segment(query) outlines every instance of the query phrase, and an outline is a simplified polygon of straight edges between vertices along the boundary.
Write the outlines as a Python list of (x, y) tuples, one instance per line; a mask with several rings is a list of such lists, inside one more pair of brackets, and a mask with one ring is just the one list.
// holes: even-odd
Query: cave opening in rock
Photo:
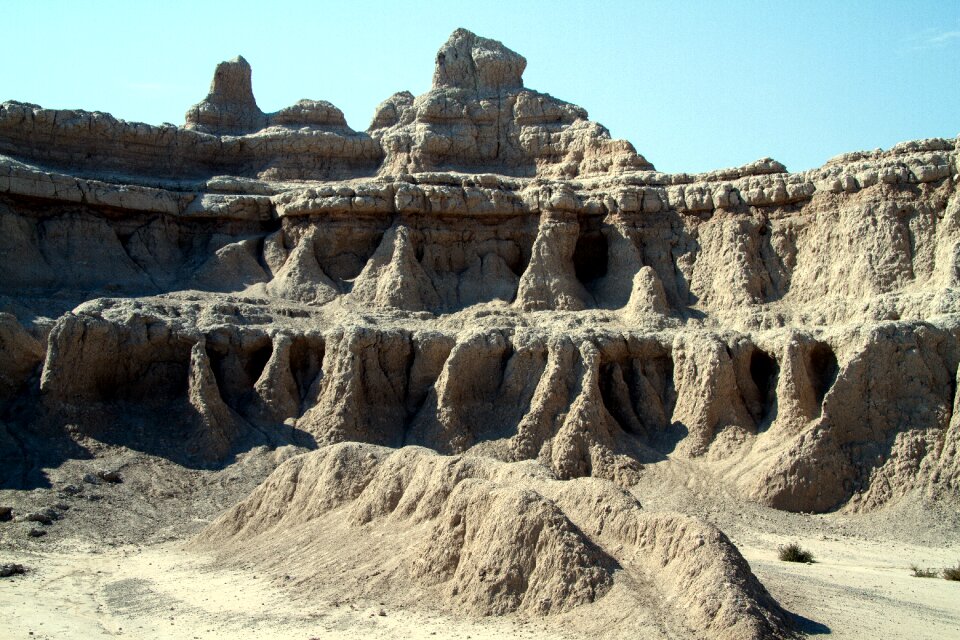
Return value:
[(168, 345), (160, 346), (148, 354), (156, 360), (152, 361), (143, 361), (133, 357), (121, 366), (108, 370), (91, 372), (96, 400), (102, 402), (132, 401), (143, 405), (155, 407), (181, 400), (189, 384), (190, 343), (183, 341), (173, 341)]
[(510, 270), (520, 279), (529, 265), (532, 255), (532, 249), (537, 233), (537, 227), (533, 218), (516, 227), (508, 243), (503, 244), (503, 250), (501, 254)]
[(751, 355), (749, 367), (750, 376), (757, 392), (757, 401), (754, 406), (750, 407), (751, 412), (759, 425), (766, 422), (774, 405), (776, 398), (776, 390), (779, 368), (774, 358), (761, 349), (755, 349)]
[(324, 345), (322, 340), (308, 336), (295, 336), (292, 340), (289, 359), (291, 372), (297, 385), (300, 403), (304, 402), (311, 387), (321, 372), (324, 355)]
[(315, 257), (322, 270), (345, 291), (349, 291), (355, 278), (360, 274), (381, 243), (391, 221), (360, 218), (356, 219), (332, 221), (324, 225), (323, 240), (315, 243)]
[(818, 405), (822, 404), (823, 400), (835, 381), (839, 370), (837, 358), (830, 346), (824, 343), (816, 343), (808, 354), (808, 370), (811, 384), (816, 395), (816, 401)]
[(255, 384), (262, 374), (272, 354), (272, 343), (268, 341), (263, 345), (256, 348), (248, 355), (244, 367), (247, 377), (251, 384)]
[(223, 337), (208, 336), (206, 351), (221, 397), (227, 404), (235, 409), (240, 410), (248, 403), (255, 384), (261, 375), (272, 354), (272, 344), (268, 336), (259, 336), (243, 347)]
[(613, 362), (602, 365), (600, 372), (600, 389), (603, 402), (609, 413), (625, 432), (635, 435), (642, 434), (644, 430), (641, 422), (636, 414), (634, 399), (636, 392), (631, 382), (634, 382), (625, 373), (620, 363)]
[(207, 357), (218, 388), (222, 395), (227, 384), (226, 360), (227, 354), (225, 351), (215, 347), (208, 341), (205, 346)]
[(603, 277), (607, 274), (608, 248), (607, 238), (597, 229), (591, 230), (580, 233), (574, 252), (573, 259), (576, 276), (581, 283), (588, 286), (596, 280)]

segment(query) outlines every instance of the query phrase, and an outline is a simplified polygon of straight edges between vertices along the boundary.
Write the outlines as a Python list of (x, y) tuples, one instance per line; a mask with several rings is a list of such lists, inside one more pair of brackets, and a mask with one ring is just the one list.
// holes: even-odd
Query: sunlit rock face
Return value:
[(0, 105), (0, 347), (0, 400), (6, 407), (0, 450), (11, 478), (28, 462), (8, 432), (68, 422), (87, 434), (202, 465), (226, 458), (254, 442), (293, 442), (310, 447), (350, 440), (394, 447), (415, 443), (448, 455), (476, 451), (505, 461), (538, 460), (559, 478), (602, 477), (627, 487), (645, 466), (675, 457), (722, 470), (716, 477), (744, 498), (786, 510), (872, 509), (909, 496), (956, 496), (958, 485), (956, 405), (959, 214), (957, 140), (935, 139), (903, 143), (888, 151), (845, 154), (812, 171), (790, 173), (774, 159), (698, 175), (658, 173), (628, 142), (615, 140), (581, 108), (523, 86), (526, 59), (497, 42), (457, 29), (437, 54), (431, 90), (421, 96), (398, 92), (378, 106), (368, 132), (351, 130), (335, 105), (311, 98), (271, 114), (256, 107), (250, 65), (241, 57), (218, 65), (208, 96), (189, 110), (184, 127), (127, 123), (100, 112), (54, 111), (13, 101)]

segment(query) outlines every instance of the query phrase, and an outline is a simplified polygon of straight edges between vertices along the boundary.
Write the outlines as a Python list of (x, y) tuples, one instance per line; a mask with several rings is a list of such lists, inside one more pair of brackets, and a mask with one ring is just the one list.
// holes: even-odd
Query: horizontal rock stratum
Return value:
[[(890, 150), (843, 154), (818, 169), (794, 174), (772, 159), (697, 175), (660, 173), (628, 142), (614, 139), (581, 108), (523, 86), (526, 59), (497, 42), (458, 29), (437, 53), (432, 89), (418, 97), (399, 91), (379, 105), (367, 132), (353, 131), (330, 102), (308, 99), (272, 114), (259, 110), (249, 64), (241, 57), (218, 65), (208, 96), (187, 112), (185, 127), (127, 123), (102, 112), (56, 111), (14, 101), (0, 104), (0, 481), (16, 487), (39, 468), (70, 457), (70, 446), (46, 446), (81, 436), (170, 458), (189, 467), (218, 467), (252, 446), (292, 444), (316, 450), (284, 465), (257, 492), (206, 531), (195, 545), (230, 542), (247, 555), (267, 549), (290, 559), (298, 540), (285, 532), (267, 545), (255, 542), (281, 523), (320, 534), (360, 519), (377, 527), (393, 517), (412, 531), (450, 541), (480, 565), (514, 577), (491, 586), (459, 571), (448, 557), (418, 556), (397, 570), (424, 589), (438, 589), (453, 610), (485, 613), (566, 611), (605, 596), (619, 563), (669, 602), (666, 627), (677, 633), (737, 638), (789, 635), (787, 619), (724, 536), (703, 523), (647, 512), (632, 502), (605, 530), (589, 500), (627, 504), (628, 489), (650, 466), (680, 459), (745, 499), (788, 511), (875, 510), (905, 499), (956, 503), (960, 488), (960, 424), (956, 394), (960, 345), (960, 164), (957, 138), (902, 142)], [(448, 519), (465, 513), (540, 530), (544, 546), (570, 557), (563, 566), (543, 565), (529, 539), (491, 524), (470, 540)], [(676, 577), (699, 572), (738, 585), (719, 614), (696, 605), (720, 587)], [(414, 483), (435, 498), (430, 511), (396, 510)], [(304, 477), (293, 494), (283, 487), (290, 473)], [(673, 562), (706, 564), (657, 575)], [(508, 557), (487, 558), (490, 544), (501, 545)], [(677, 545), (700, 557), (676, 560)]]

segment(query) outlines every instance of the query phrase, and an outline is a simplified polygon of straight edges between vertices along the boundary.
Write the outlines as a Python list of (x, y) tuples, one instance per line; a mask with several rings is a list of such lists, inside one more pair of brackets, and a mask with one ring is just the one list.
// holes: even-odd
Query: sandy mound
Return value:
[[(613, 614), (603, 606), (603, 598), (615, 584), (629, 585), (644, 597), (647, 608), (666, 610), (663, 625), (669, 632), (725, 638), (765, 638), (787, 636), (784, 614), (752, 574), (747, 564), (723, 534), (705, 523), (679, 515), (645, 513), (637, 501), (611, 483), (594, 479), (559, 481), (544, 467), (531, 463), (504, 463), (477, 457), (443, 456), (414, 446), (396, 450), (361, 444), (340, 444), (288, 460), (245, 500), (228, 511), (193, 540), (191, 548), (215, 552), (227, 560), (251, 562), (275, 574), (293, 574), (299, 597), (318, 597), (334, 588), (343, 596), (395, 597), (410, 606), (424, 606), (471, 614), (559, 614), (593, 602), (590, 616)], [(381, 569), (356, 583), (350, 578), (375, 566)]]

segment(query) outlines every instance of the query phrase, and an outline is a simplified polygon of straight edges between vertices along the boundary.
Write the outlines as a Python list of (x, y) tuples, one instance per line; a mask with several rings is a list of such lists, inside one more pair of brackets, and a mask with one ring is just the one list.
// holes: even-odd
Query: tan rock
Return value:
[(542, 217), (536, 240), (533, 245), (530, 261), (519, 282), (516, 305), (525, 311), (544, 310), (581, 310), (587, 307), (591, 297), (576, 276), (573, 261), (573, 257), (579, 232), (579, 224), (567, 216), (556, 214), (547, 214)]
[[(559, 482), (537, 466), (521, 469), (482, 458), (440, 456), (415, 447), (391, 451), (367, 445), (346, 444), (322, 449), (286, 462), (246, 500), (224, 514), (193, 541), (191, 547), (266, 563), (278, 573), (296, 568), (301, 588), (321, 594), (332, 586), (329, 560), (314, 551), (303, 552), (303, 537), (322, 541), (333, 529), (350, 531), (340, 555), (363, 554), (369, 560), (390, 552), (389, 572), (371, 577), (380, 593), (396, 593), (401, 580), (414, 580), (443, 609), (474, 614), (530, 613), (557, 614), (594, 601), (608, 615), (602, 604), (611, 586), (650, 584), (666, 605), (667, 628), (718, 638), (787, 638), (786, 615), (761, 586), (728, 538), (708, 524), (676, 515), (646, 513), (635, 499), (607, 483), (589, 479)], [(341, 597), (351, 595), (352, 583), (340, 573), (335, 586)], [(428, 544), (389, 546), (396, 538), (430, 540)], [(616, 613), (619, 625), (632, 624), (632, 611)]]
[[(788, 620), (721, 532), (693, 518), (644, 511), (627, 492), (659, 483), (657, 498), (806, 512), (838, 511), (817, 526), (868, 511), (954, 513), (960, 482), (957, 371), (960, 358), (960, 212), (957, 139), (929, 139), (839, 156), (820, 168), (792, 174), (772, 158), (700, 174), (657, 172), (628, 142), (615, 140), (581, 108), (523, 87), (524, 59), (501, 44), (458, 29), (439, 52), (431, 90), (420, 96), (397, 92), (378, 107), (367, 133), (352, 131), (335, 105), (311, 99), (266, 115), (254, 101), (249, 65), (240, 59), (220, 65), (207, 99), (190, 111), (186, 128), (127, 123), (106, 114), (4, 102), (0, 111), (0, 482), (33, 488), (45, 473), (71, 473), (80, 451), (138, 457), (195, 470), (180, 488), (217, 485), (274, 464), (294, 451), (319, 449), (287, 463), (197, 541), (262, 568), (303, 570), (303, 593), (316, 598), (368, 597), (379, 588), (403, 601), (461, 614), (554, 615), (660, 637), (788, 637)], [(320, 549), (347, 550), (333, 570)], [(390, 568), (371, 577), (365, 560)]]
[(186, 128), (218, 135), (241, 135), (258, 130), (266, 124), (266, 118), (257, 105), (253, 94), (251, 77), (252, 71), (248, 62), (241, 55), (231, 60), (223, 62), (217, 66), (209, 92), (205, 100), (192, 107), (186, 114)]

